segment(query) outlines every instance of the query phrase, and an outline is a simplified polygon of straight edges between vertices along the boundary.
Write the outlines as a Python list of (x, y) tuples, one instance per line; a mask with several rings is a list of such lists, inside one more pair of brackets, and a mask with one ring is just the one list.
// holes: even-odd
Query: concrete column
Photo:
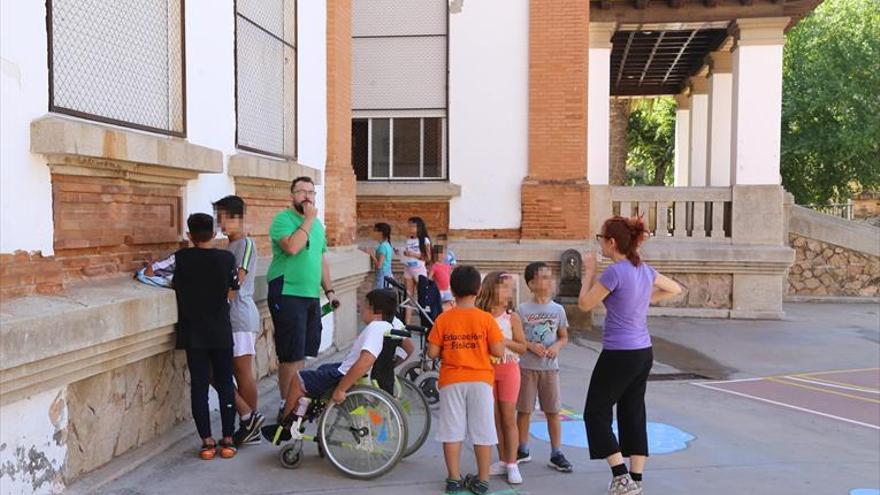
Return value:
[(708, 82), (705, 77), (695, 76), (690, 80), (690, 95), (691, 105), (689, 129), (690, 142), (689, 155), (689, 180), (688, 185), (692, 187), (705, 187), (707, 183), (708, 119)]
[(677, 102), (675, 136), (674, 165), (674, 187), (687, 187), (689, 183), (690, 130), (690, 100), (688, 96), (684, 94), (680, 94), (675, 97)]
[(770, 18), (739, 19), (734, 26), (735, 46), (732, 53), (732, 107), (733, 113), (731, 155), (734, 184), (781, 184), (780, 165), (781, 112), (784, 29), (790, 21), (788, 17)]
[(612, 46), (611, 38), (616, 28), (616, 23), (590, 23), (589, 28), (588, 100), (588, 117), (587, 174), (588, 182), (592, 185), (609, 185), (609, 171), (610, 121), (609, 117), (610, 95), (610, 58)]
[(709, 87), (708, 148), (708, 185), (726, 187), (731, 185), (731, 157), (732, 93), (733, 78), (732, 73), (732, 57), (729, 51), (720, 51), (711, 53), (708, 58), (709, 72), (708, 83)]
[[(732, 28), (735, 44), (732, 53), (732, 112), (731, 151), (733, 212), (731, 230), (734, 244), (756, 245), (756, 249), (791, 250), (786, 244), (784, 205), (784, 191), (781, 186), (780, 162), (782, 72), (784, 30), (790, 21), (789, 17), (738, 19)], [(783, 316), (782, 301), (786, 284), (784, 278), (777, 275), (734, 273), (731, 316), (735, 318), (778, 318)]]

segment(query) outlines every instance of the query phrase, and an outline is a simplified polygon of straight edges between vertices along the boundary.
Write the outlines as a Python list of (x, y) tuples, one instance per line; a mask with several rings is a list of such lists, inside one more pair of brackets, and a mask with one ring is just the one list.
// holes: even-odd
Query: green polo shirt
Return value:
[(324, 227), (318, 219), (314, 220), (310, 231), (308, 244), (295, 255), (290, 255), (283, 250), (280, 244), (281, 240), (291, 235), (304, 221), (304, 217), (295, 210), (288, 208), (276, 215), (269, 229), (269, 235), (271, 240), (273, 257), (266, 278), (271, 281), (281, 276), (285, 277), (282, 291), (283, 295), (313, 298), (320, 298), (323, 253), (327, 251), (327, 245)]

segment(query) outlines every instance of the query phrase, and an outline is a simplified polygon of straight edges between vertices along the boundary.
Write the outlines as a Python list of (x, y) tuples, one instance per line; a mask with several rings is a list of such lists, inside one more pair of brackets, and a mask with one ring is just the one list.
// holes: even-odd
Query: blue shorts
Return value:
[(376, 275), (374, 287), (376, 289), (385, 289), (385, 276), (392, 277), (394, 276), (391, 270), (385, 270), (379, 269), (381, 270), (377, 270)]
[(298, 372), (303, 389), (306, 395), (311, 398), (318, 398), (333, 390), (345, 374), (340, 373), (338, 369), (341, 364), (340, 362), (324, 364), (315, 369), (302, 370)]
[(321, 310), (318, 298), (310, 298), (282, 295), (283, 276), (269, 282), (268, 303), (273, 323), (274, 333), (275, 350), (279, 362), (284, 363), (302, 361), (306, 356), (313, 357), (317, 356), (320, 346), (322, 333)]

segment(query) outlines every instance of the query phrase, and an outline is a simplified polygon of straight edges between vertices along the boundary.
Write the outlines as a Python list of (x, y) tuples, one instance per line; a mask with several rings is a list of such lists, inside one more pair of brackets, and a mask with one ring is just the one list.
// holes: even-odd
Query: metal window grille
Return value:
[(236, 73), (236, 144), (241, 149), (286, 158), (296, 157), (296, 0), (236, 0), (236, 41), (235, 45)]
[(47, 19), (49, 58), (49, 110), (107, 123), (178, 136), (185, 135), (186, 120), (185, 111), (184, 0), (120, 0), (110, 3), (100, 0), (48, 0), (47, 5)]
[(445, 118), (437, 117), (395, 117), (393, 118), (360, 118), (352, 120), (352, 164), (358, 180), (441, 180), (446, 178), (445, 156), (446, 142)]

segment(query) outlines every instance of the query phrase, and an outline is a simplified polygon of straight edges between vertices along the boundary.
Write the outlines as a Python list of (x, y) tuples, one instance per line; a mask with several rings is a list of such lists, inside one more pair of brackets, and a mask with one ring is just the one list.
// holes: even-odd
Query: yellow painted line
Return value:
[(786, 385), (793, 386), (829, 394), (836, 395), (866, 402), (880, 404), (880, 400), (867, 398), (841, 392), (806, 385), (780, 379), (773, 377), (769, 377), (765, 380)]
[(810, 372), (798, 374), (790, 374), (790, 376), (821, 375), (829, 374), (850, 373), (854, 372), (875, 371), (880, 371), (880, 368), (876, 367), (872, 368), (859, 368), (853, 369), (835, 370), (815, 372)]
[(843, 382), (814, 377), (810, 375), (792, 375), (784, 377), (800, 381), (809, 378), (809, 380), (804, 380), (809, 382), (821, 385), (825, 385), (870, 393), (880, 393), (880, 389), (869, 387)]

